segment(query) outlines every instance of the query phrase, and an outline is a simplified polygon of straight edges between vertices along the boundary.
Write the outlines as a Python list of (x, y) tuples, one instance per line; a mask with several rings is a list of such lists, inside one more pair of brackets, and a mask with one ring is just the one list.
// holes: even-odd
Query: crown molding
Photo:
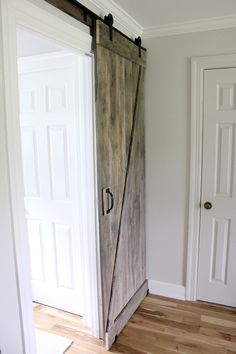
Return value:
[(112, 0), (76, 0), (90, 9), (99, 16), (103, 17), (109, 13), (112, 13), (114, 20), (114, 26), (128, 36), (133, 39), (140, 36), (144, 39), (167, 36), (190, 33), (214, 30), (232, 28), (236, 27), (236, 14), (225, 16), (202, 19), (192, 21), (188, 21), (177, 23), (172, 23), (158, 26), (146, 27), (145, 28), (141, 25), (131, 16), (117, 4)]
[(211, 30), (224, 29), (236, 27), (236, 15), (229, 15), (231, 16), (226, 16), (210, 18), (198, 20), (182, 22), (183, 23), (176, 23), (164, 25), (149, 27), (144, 28), (143, 35), (142, 33), (142, 38), (147, 38), (145, 39), (151, 38), (167, 36), (182, 34), (189, 33), (207, 31)]
[(82, 4), (98, 15), (103, 17), (109, 13), (112, 13), (114, 20), (114, 26), (119, 30), (126, 34), (128, 36), (134, 39), (135, 37), (142, 36), (143, 31), (143, 27), (131, 16), (112, 0), (77, 0)]

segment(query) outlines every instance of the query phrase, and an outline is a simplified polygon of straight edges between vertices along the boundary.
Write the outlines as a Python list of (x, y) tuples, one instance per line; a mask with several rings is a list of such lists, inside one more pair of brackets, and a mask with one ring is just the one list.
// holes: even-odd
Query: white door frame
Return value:
[(186, 299), (194, 301), (197, 300), (197, 287), (198, 265), (199, 244), (200, 234), (200, 213), (201, 191), (202, 162), (203, 146), (203, 115), (204, 93), (204, 71), (208, 69), (215, 69), (236, 67), (236, 54), (227, 54), (225, 55), (198, 57), (191, 58), (191, 139), (190, 181), (189, 204), (189, 215), (188, 238), (187, 270), (186, 287)]
[[(17, 74), (16, 28), (20, 26), (52, 40), (78, 54), (83, 62), (83, 68), (82, 73), (85, 85), (79, 89), (84, 92), (84, 101), (79, 112), (85, 119), (80, 123), (85, 131), (86, 146), (80, 146), (81, 160), (85, 149), (90, 158), (86, 159), (85, 170), (80, 183), (87, 182), (87, 189), (83, 188), (84, 192), (83, 197), (84, 209), (90, 212), (84, 215), (85, 222), (82, 228), (90, 242), (83, 243), (84, 257), (83, 261), (87, 276), (86, 288), (89, 298), (85, 307), (85, 317), (92, 330), (93, 336), (100, 337), (102, 332), (101, 303), (101, 289), (98, 226), (98, 219), (96, 207), (97, 194), (96, 185), (96, 167), (94, 107), (94, 93), (92, 87), (94, 80), (92, 72), (93, 58), (91, 51), (91, 36), (82, 29), (80, 24), (75, 20), (42, 1), (24, 0), (0, 0), (0, 43), (3, 48), (0, 59), (1, 68), (3, 72), (4, 95), (0, 98), (4, 113), (4, 122), (6, 129), (6, 143), (8, 166), (7, 170), (10, 196), (11, 200), (10, 207), (12, 218), (13, 256), (17, 278), (16, 287), (18, 295), (19, 315), (16, 322), (20, 324), (22, 347), (17, 349), (19, 354), (35, 354), (35, 345), (30, 277), (30, 270), (29, 251), (24, 210), (24, 198), (23, 175), (21, 157), (20, 129), (18, 99)], [(91, 303), (96, 311), (90, 312)], [(0, 267), (5, 266), (0, 259)], [(5, 337), (9, 336), (7, 331)]]

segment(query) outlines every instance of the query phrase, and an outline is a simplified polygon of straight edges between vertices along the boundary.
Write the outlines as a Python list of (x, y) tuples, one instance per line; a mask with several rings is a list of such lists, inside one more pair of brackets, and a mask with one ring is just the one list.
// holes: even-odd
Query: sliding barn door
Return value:
[(140, 55), (138, 47), (117, 32), (113, 31), (111, 40), (109, 27), (97, 20), (96, 71), (96, 110), (97, 132), (98, 176), (99, 211), (100, 233), (101, 259), (103, 309), (104, 336), (107, 348), (111, 346), (115, 339), (147, 293), (147, 286), (145, 270), (144, 200), (144, 79), (145, 53), (142, 49)]

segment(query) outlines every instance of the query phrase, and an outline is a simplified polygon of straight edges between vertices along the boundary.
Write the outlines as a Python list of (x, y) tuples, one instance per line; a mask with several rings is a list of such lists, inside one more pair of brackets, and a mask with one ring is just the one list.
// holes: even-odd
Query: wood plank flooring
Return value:
[[(172, 354), (176, 353), (189, 354), (231, 354), (236, 353), (236, 309), (199, 302), (189, 302), (177, 300), (151, 295), (148, 295), (145, 299), (127, 325), (110, 351), (111, 353), (122, 354)], [(102, 341), (97, 340), (92, 337), (88, 329), (83, 325), (83, 321), (80, 317), (57, 310), (40, 305), (34, 307), (35, 321), (37, 328), (67, 337), (73, 340), (73, 344), (66, 352), (66, 354), (103, 354), (107, 353), (103, 346)]]

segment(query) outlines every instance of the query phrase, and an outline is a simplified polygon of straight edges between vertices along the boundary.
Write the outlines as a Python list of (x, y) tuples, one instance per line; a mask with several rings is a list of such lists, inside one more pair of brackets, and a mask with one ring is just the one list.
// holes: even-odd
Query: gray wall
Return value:
[(236, 29), (227, 29), (151, 39), (145, 40), (144, 45), (148, 50), (148, 56), (146, 80), (146, 201), (147, 259), (147, 277), (153, 280), (180, 285), (185, 285), (186, 271), (187, 241), (188, 211), (190, 151), (190, 58), (194, 56), (204, 56), (231, 53), (236, 53)]

